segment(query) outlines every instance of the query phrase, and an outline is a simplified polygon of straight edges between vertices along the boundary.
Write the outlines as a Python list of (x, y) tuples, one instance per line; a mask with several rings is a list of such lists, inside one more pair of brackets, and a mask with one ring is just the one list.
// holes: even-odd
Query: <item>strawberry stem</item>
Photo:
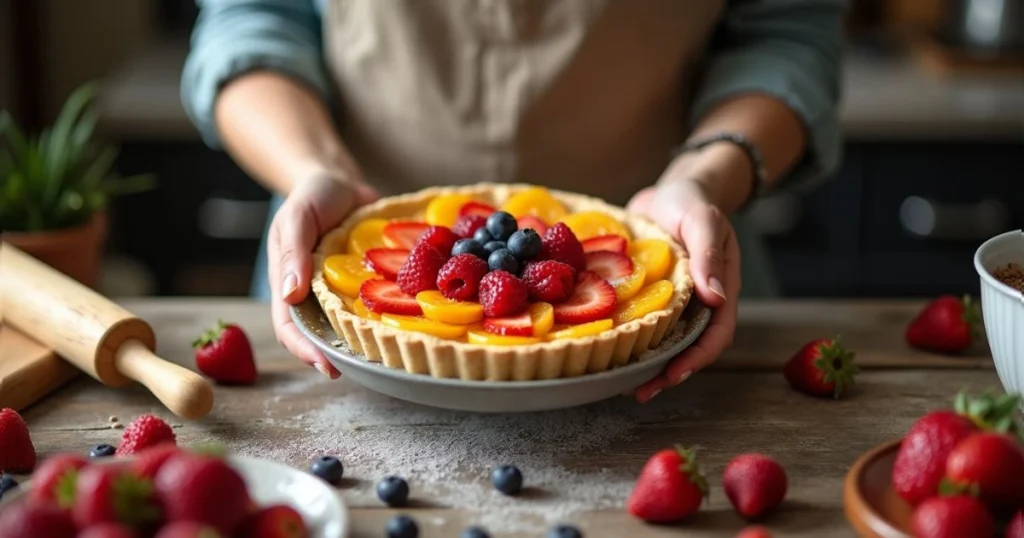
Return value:
[(137, 525), (149, 523), (160, 519), (161, 511), (156, 501), (154, 484), (151, 480), (127, 474), (118, 477), (114, 484), (114, 504), (115, 510), (120, 520)]
[(984, 337), (984, 333), (981, 313), (977, 303), (973, 301), (970, 295), (964, 294), (962, 301), (964, 311), (962, 316), (962, 320), (969, 325), (972, 340), (980, 340)]
[(709, 491), (706, 479), (697, 460), (696, 454), (698, 450), (697, 447), (685, 448), (680, 445), (676, 445), (675, 449), (681, 456), (683, 463), (680, 467), (680, 471), (686, 474), (691, 483), (695, 485), (702, 494), (702, 500), (709, 498)]
[(854, 362), (855, 354), (844, 347), (840, 335), (837, 335), (829, 344), (819, 344), (818, 349), (820, 357), (814, 361), (814, 366), (824, 373), (823, 380), (826, 384), (834, 382), (834, 398), (838, 399), (855, 385), (855, 378), (860, 373), (860, 369)]
[(78, 473), (78, 469), (69, 469), (63, 473), (57, 482), (56, 486), (55, 497), (59, 507), (65, 509), (69, 509), (74, 505), (76, 494), (76, 489)]
[(952, 480), (945, 476), (940, 482), (938, 489), (939, 495), (945, 497), (951, 497), (963, 495), (974, 497), (978, 497), (980, 493), (980, 487), (975, 483), (959, 483)]
[(218, 320), (217, 324), (213, 327), (204, 332), (201, 336), (192, 342), (192, 347), (197, 349), (205, 347), (217, 341), (229, 324), (222, 320)]
[(1010, 393), (997, 396), (988, 390), (978, 397), (974, 398), (969, 397), (966, 391), (960, 391), (954, 402), (954, 409), (957, 413), (971, 419), (980, 429), (1010, 434), (1021, 437), (1022, 433), (1017, 417), (1022, 400), (1020, 394)]

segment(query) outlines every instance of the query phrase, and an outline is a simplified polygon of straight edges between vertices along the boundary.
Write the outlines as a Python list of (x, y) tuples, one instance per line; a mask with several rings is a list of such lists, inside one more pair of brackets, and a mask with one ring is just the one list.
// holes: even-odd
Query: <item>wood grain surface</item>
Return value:
[[(777, 458), (789, 472), (790, 490), (782, 510), (764, 524), (778, 537), (855, 537), (842, 512), (843, 476), (859, 454), (880, 443), (901, 436), (917, 417), (932, 409), (949, 405), (958, 389), (1001, 389), (984, 342), (976, 353), (953, 358), (912, 351), (903, 344), (901, 332), (922, 303), (914, 301), (870, 302), (814, 302), (751, 302), (743, 306), (734, 346), (713, 366), (643, 407), (626, 398), (595, 404), (590, 411), (566, 414), (584, 420), (629, 419), (628, 433), (595, 450), (551, 455), (549, 464), (592, 482), (596, 472), (632, 479), (652, 452), (676, 443), (701, 446), (702, 465), (712, 487), (709, 501), (694, 518), (674, 526), (651, 526), (633, 519), (621, 507), (629, 491), (595, 509), (565, 517), (580, 527), (586, 537), (732, 537), (745, 525), (730, 508), (720, 486), (721, 471), (732, 456), (747, 451), (767, 452)], [(84, 450), (96, 443), (117, 441), (121, 432), (111, 429), (108, 419), (114, 414), (124, 423), (142, 412), (158, 412), (172, 423), (182, 443), (220, 441), (242, 451), (261, 445), (288, 464), (304, 469), (313, 456), (297, 438), (310, 434), (308, 417), (331, 405), (381, 406), (380, 418), (403, 412), (416, 415), (415, 425), (392, 420), (361, 425), (413, 444), (456, 426), (457, 414), (434, 410), (397, 403), (342, 380), (332, 382), (290, 356), (275, 341), (267, 307), (240, 299), (171, 299), (128, 302), (125, 307), (150, 322), (157, 332), (157, 351), (162, 357), (194, 368), (189, 341), (220, 318), (242, 324), (254, 343), (262, 379), (253, 387), (217, 387), (214, 411), (200, 422), (171, 418), (141, 386), (114, 391), (84, 376), (24, 411), (40, 456), (68, 450)], [(805, 341), (841, 334), (864, 369), (855, 392), (845, 400), (815, 399), (789, 390), (780, 374), (782, 363)], [(490, 502), (454, 503), (419, 496), (412, 476), (414, 507), (403, 510), (419, 521), (422, 538), (457, 537), (464, 527), (485, 519), (494, 537), (542, 537), (543, 530), (504, 532), (498, 517), (487, 518)], [(396, 512), (355, 491), (375, 478), (355, 464), (345, 467), (351, 482), (338, 492), (351, 508), (354, 538), (380, 537), (388, 517)], [(564, 500), (545, 491), (545, 484), (535, 484), (536, 495), (508, 502), (522, 503), (516, 517), (528, 516), (534, 507), (541, 518)], [(450, 474), (464, 488), (479, 486), (482, 477), (453, 468)], [(552, 476), (548, 469), (524, 468), (526, 477)], [(338, 432), (323, 432), (326, 439), (337, 439)], [(577, 501), (571, 492), (564, 502)]]

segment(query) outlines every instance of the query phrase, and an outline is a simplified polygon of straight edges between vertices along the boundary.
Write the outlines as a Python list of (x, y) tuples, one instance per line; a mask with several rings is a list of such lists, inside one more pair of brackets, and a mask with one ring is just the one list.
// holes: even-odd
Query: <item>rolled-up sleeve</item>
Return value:
[(831, 175), (839, 165), (842, 152), (842, 141), (838, 110), (840, 95), (844, 41), (842, 28), (847, 2), (842, 0), (762, 0), (758, 1), (737, 1), (727, 10), (710, 50), (705, 68), (687, 119), (692, 127), (717, 104), (727, 98), (743, 93), (758, 92), (772, 95), (787, 104), (803, 122), (808, 134), (808, 147), (804, 158), (778, 185), (783, 188), (808, 187)]
[(191, 38), (191, 48), (183, 69), (181, 91), (184, 108), (207, 144), (215, 148), (221, 147), (214, 121), (214, 104), (218, 93), (225, 84), (235, 77), (256, 69), (270, 69), (289, 76), (325, 97), (330, 91), (322, 57), (320, 15), (312, 0), (196, 0), (200, 10)]

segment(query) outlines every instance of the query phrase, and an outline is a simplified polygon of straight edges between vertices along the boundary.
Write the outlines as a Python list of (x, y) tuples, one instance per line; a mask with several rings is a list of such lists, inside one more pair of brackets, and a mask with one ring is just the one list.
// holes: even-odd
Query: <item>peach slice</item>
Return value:
[(369, 310), (361, 298), (357, 298), (352, 304), (350, 310), (356, 315), (365, 319), (380, 320), (380, 314), (378, 314)]
[(445, 323), (466, 325), (480, 321), (484, 318), (483, 306), (478, 303), (448, 299), (438, 290), (429, 290), (418, 293), (416, 297), (425, 317), (431, 320)]
[(462, 207), (468, 202), (475, 201), (471, 196), (459, 194), (448, 194), (438, 196), (432, 199), (428, 204), (425, 211), (425, 218), (428, 224), (445, 226), (450, 228), (454, 225), (458, 218)]
[(556, 223), (567, 213), (563, 205), (551, 195), (549, 191), (542, 187), (532, 187), (512, 195), (500, 208), (518, 218), (528, 215), (534, 216), (546, 223)]
[(671, 299), (674, 291), (672, 283), (667, 280), (659, 280), (641, 289), (638, 294), (622, 303), (618, 304), (612, 315), (615, 324), (620, 325), (643, 317), (650, 313), (665, 308)]
[(646, 280), (646, 267), (635, 258), (633, 260), (633, 272), (628, 276), (609, 281), (615, 290), (617, 302), (621, 303), (635, 296), (641, 289), (644, 285)]
[(467, 340), (469, 344), (486, 345), (494, 345), (509, 346), (535, 344), (542, 341), (540, 337), (511, 336), (504, 336), (491, 333), (485, 330), (479, 325), (475, 325), (467, 331)]
[(595, 237), (610, 235), (619, 235), (629, 240), (632, 236), (627, 227), (609, 214), (598, 211), (584, 211), (571, 214), (563, 218), (562, 222), (566, 224), (574, 234), (578, 240), (583, 241)]
[(561, 325), (553, 327), (552, 331), (547, 334), (546, 340), (573, 339), (597, 335), (612, 328), (614, 324), (612, 319), (608, 318), (576, 325)]
[(423, 333), (445, 339), (457, 339), (466, 334), (467, 329), (467, 325), (445, 323), (428, 319), (422, 316), (413, 316), (390, 314), (386, 313), (381, 315), (381, 322), (392, 327), (404, 330)]
[(637, 240), (630, 244), (627, 253), (646, 268), (646, 283), (649, 284), (664, 279), (670, 271), (673, 256), (669, 244), (661, 240), (648, 238)]
[(524, 313), (515, 316), (500, 318), (488, 318), (483, 321), (484, 330), (493, 334), (508, 336), (543, 337), (550, 331), (554, 321), (554, 310), (551, 304), (544, 302), (532, 303)]
[(326, 258), (323, 265), (324, 276), (330, 286), (343, 295), (350, 297), (355, 297), (359, 295), (361, 285), (367, 280), (379, 278), (377, 274), (367, 269), (362, 262), (362, 255), (348, 254), (335, 254)]
[(375, 248), (381, 248), (386, 246), (384, 241), (383, 232), (389, 221), (385, 219), (372, 218), (361, 221), (353, 228), (348, 237), (347, 252), (361, 257), (368, 250)]

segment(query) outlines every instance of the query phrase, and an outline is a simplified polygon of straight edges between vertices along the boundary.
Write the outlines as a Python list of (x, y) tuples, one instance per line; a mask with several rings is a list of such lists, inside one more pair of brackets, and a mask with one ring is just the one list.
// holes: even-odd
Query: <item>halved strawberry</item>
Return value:
[(506, 336), (533, 336), (534, 331), (533, 326), (532, 319), (528, 311), (515, 316), (500, 318), (485, 318), (483, 325), (485, 330), (491, 333)]
[(360, 288), (359, 296), (368, 309), (376, 313), (387, 313), (403, 315), (422, 315), (422, 310), (414, 296), (404, 293), (395, 281), (380, 279), (372, 279), (364, 282)]
[(581, 242), (585, 253), (603, 251), (610, 251), (625, 254), (627, 249), (627, 239), (621, 235), (613, 234), (593, 237)]
[(459, 216), (472, 215), (470, 214), (480, 215), (486, 217), (497, 211), (494, 207), (486, 203), (475, 201), (470, 201), (462, 206), (459, 211)]
[(374, 248), (366, 251), (364, 255), (364, 264), (371, 270), (389, 280), (395, 280), (399, 271), (409, 255), (409, 251), (402, 249)]
[(603, 250), (601, 251), (585, 253), (586, 269), (595, 273), (610, 283), (614, 284), (621, 279), (627, 277), (633, 273), (634, 267), (632, 259), (625, 254)]
[(531, 228), (535, 230), (542, 237), (549, 227), (544, 221), (537, 217), (532, 215), (523, 215), (517, 219), (517, 228), (520, 230)]
[(604, 278), (592, 271), (583, 271), (578, 274), (577, 282), (572, 295), (566, 301), (554, 306), (554, 321), (558, 324), (580, 324), (610, 317), (616, 307), (616, 294), (614, 289)]
[(414, 247), (420, 236), (430, 228), (430, 225), (424, 222), (412, 221), (393, 221), (385, 226), (383, 230), (384, 243), (390, 248), (410, 250)]

